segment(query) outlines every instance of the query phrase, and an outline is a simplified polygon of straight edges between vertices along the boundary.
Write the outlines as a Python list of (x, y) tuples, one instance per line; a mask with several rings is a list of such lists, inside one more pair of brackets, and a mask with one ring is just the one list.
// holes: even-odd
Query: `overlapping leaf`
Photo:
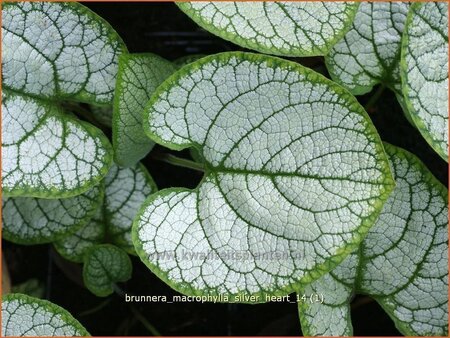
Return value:
[(112, 243), (131, 254), (135, 253), (134, 247), (131, 238), (131, 228), (133, 220), (137, 213), (140, 206), (150, 194), (157, 190), (156, 185), (146, 169), (141, 163), (130, 168), (124, 168), (113, 165), (104, 182), (105, 190), (105, 195), (104, 200), (94, 216), (89, 223), (74, 233), (67, 236), (55, 243), (56, 250), (64, 257), (72, 261), (78, 262), (82, 262), (84, 255), (88, 249), (97, 244), (101, 244), (107, 241)]
[(20, 196), (58, 198), (74, 196), (84, 192), (97, 183), (106, 173), (112, 161), (111, 153), (111, 147), (108, 140), (101, 131), (87, 123), (79, 121), (63, 113), (59, 107), (37, 99), (4, 91), (2, 105), (3, 127), (2, 154), (2, 178), (3, 190), (6, 196)]
[(177, 150), (194, 146), (204, 159), (207, 172), (197, 190), (167, 189), (151, 196), (136, 219), (133, 230), (133, 241), (140, 257), (157, 275), (176, 289), (186, 294), (228, 295), (233, 302), (241, 295), (286, 293), (293, 290), (293, 285), (307, 283), (333, 267), (355, 248), (374, 221), (393, 185), (386, 157), (377, 133), (363, 109), (351, 95), (320, 75), (297, 64), (276, 58), (246, 53), (224, 53), (204, 58), (185, 67), (166, 80), (153, 95), (147, 108), (146, 131), (155, 141)]
[(307, 335), (352, 335), (349, 304), (350, 299), (355, 292), (370, 295), (380, 304), (394, 321), (398, 329), (404, 334), (410, 336), (448, 336), (448, 235), (447, 231), (448, 193), (444, 186), (435, 179), (424, 165), (413, 155), (403, 150), (387, 144), (386, 148), (397, 185), (387, 201), (379, 218), (362, 243), (358, 251), (354, 253), (333, 271), (307, 287), (303, 292), (323, 294), (324, 304), (300, 303), (299, 310), (303, 333)]
[(140, 163), (131, 168), (122, 168), (117, 166), (113, 166), (105, 179), (105, 184), (106, 188), (105, 193), (104, 220), (106, 224), (107, 232), (109, 240), (129, 253), (135, 253), (134, 246), (131, 237), (131, 229), (133, 221), (140, 207), (149, 195), (156, 192), (157, 188), (152, 178), (145, 167)]
[(106, 226), (103, 217), (103, 206), (100, 206), (91, 220), (84, 226), (75, 232), (66, 236), (58, 241), (54, 243), (55, 248), (59, 254), (68, 260), (81, 263), (87, 250), (92, 247), (105, 241), (106, 235)]
[(63, 336), (89, 336), (89, 334), (83, 326), (66, 310), (48, 301), (35, 298), (21, 294), (9, 294), (2, 297), (2, 336)]
[(356, 95), (363, 94), (372, 90), (373, 86), (380, 83), (389, 87), (398, 93), (401, 92), (400, 67), (400, 61), (401, 39), (409, 7), (407, 2), (362, 2), (355, 17), (352, 27), (338, 43), (334, 46), (326, 57), (326, 64), (332, 78)]
[(33, 2), (5, 3), (2, 10), (2, 76), (4, 95), (2, 123), (3, 127), (2, 162), (3, 189), (6, 195), (53, 198), (70, 197), (84, 192), (99, 182), (106, 173), (111, 162), (111, 148), (105, 136), (97, 129), (64, 115), (59, 104), (65, 100), (86, 102), (96, 104), (109, 104), (112, 100), (118, 56), (126, 48), (120, 38), (106, 22), (78, 3)]
[(404, 96), (410, 116), (425, 139), (444, 160), (448, 161), (448, 113), (449, 109), (448, 102), (448, 9), (447, 3), (429, 2), (413, 4), (409, 13), (402, 42), (402, 49), (401, 72)]
[(114, 103), (113, 118), (113, 144), (115, 151), (115, 160), (119, 165), (126, 166), (133, 166), (146, 155), (153, 148), (154, 143), (146, 137), (142, 127), (142, 113), (146, 103), (157, 86), (172, 73), (176, 70), (175, 66), (171, 63), (154, 54), (122, 54), (119, 60), (119, 69)]
[(103, 198), (103, 189), (99, 187), (95, 187), (84, 193), (74, 197), (63, 199), (44, 199), (24, 197), (12, 198), (6, 198), (3, 200), (2, 213), (2, 234), (3, 238), (16, 243), (23, 244), (35, 244), (48, 243), (57, 240), (87, 224), (97, 209), (101, 205)]
[(83, 275), (84, 283), (89, 290), (97, 296), (104, 297), (114, 292), (113, 285), (117, 282), (122, 282), (126, 281), (131, 277), (132, 267), (130, 259), (127, 253), (114, 245), (106, 244), (94, 246), (88, 249), (84, 258)]
[(300, 56), (325, 55), (329, 50), (345, 33), (350, 27), (358, 6), (357, 2), (206, 2), (201, 1), (197, 2), (180, 2), (176, 4), (199, 25), (212, 33), (243, 47), (270, 54), (290, 56)]

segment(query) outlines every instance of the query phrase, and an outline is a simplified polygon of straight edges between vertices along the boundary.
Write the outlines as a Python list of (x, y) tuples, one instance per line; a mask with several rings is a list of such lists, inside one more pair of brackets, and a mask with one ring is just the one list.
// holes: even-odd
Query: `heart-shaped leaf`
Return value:
[(356, 95), (364, 94), (372, 90), (373, 86), (380, 83), (389, 87), (397, 92), (401, 92), (400, 67), (400, 61), (401, 39), (408, 11), (409, 4), (405, 2), (362, 2), (355, 17), (352, 27), (345, 35), (331, 50), (325, 59), (327, 67), (332, 78)]
[(114, 291), (113, 285), (117, 282), (123, 282), (131, 278), (132, 268), (131, 261), (127, 253), (114, 245), (106, 244), (101, 245), (97, 245), (88, 249), (84, 258), (83, 275), (84, 282), (86, 286), (91, 292), (100, 297), (104, 297), (113, 293)]
[(66, 310), (48, 301), (35, 298), (21, 294), (9, 294), (2, 297), (2, 336), (48, 336), (67, 336), (71, 337), (76, 336), (89, 336), (89, 334), (83, 326)]
[(101, 132), (89, 125), (67, 117), (60, 107), (63, 101), (77, 101), (106, 105), (112, 103), (118, 54), (126, 50), (122, 40), (104, 20), (80, 4), (76, 3), (41, 2), (13, 2), (4, 4), (2, 11), (2, 79), (4, 97), (3, 107), (3, 127), (2, 162), (3, 190), (7, 196), (58, 198), (69, 197), (83, 193), (99, 182), (106, 173), (111, 162), (111, 148), (109, 142)]
[(181, 2), (177, 3), (181, 10), (202, 27), (212, 33), (243, 47), (269, 54), (292, 56), (326, 55), (329, 50), (345, 33), (350, 27), (358, 6), (358, 2), (220, 2), (206, 2)]
[(404, 96), (410, 116), (423, 136), (431, 146), (444, 160), (448, 161), (448, 113), (449, 109), (448, 102), (448, 7), (446, 3), (430, 2), (413, 4), (409, 13), (402, 42), (402, 49), (401, 72)]
[(386, 156), (378, 136), (365, 111), (348, 92), (320, 75), (295, 63), (268, 56), (236, 52), (209, 56), (184, 67), (166, 80), (157, 90), (149, 102), (144, 126), (150, 137), (174, 150), (194, 146), (205, 160), (206, 173), (201, 183), (195, 190), (167, 189), (150, 196), (134, 223), (133, 240), (138, 254), (151, 270), (177, 290), (186, 294), (230, 295), (230, 301), (241, 301), (240, 295), (288, 293), (293, 290), (293, 285), (307, 283), (329, 270), (355, 248), (374, 221), (393, 185)]
[(146, 104), (154, 90), (160, 84), (171, 74), (176, 70), (175, 66), (168, 61), (154, 54), (122, 54), (119, 59), (119, 68), (114, 102), (113, 119), (113, 144), (116, 163), (123, 166), (133, 166), (140, 160), (147, 155), (154, 145), (152, 141), (147, 138), (142, 127), (142, 113)]
[(307, 294), (319, 293), (323, 296), (324, 304), (299, 303), (299, 310), (303, 334), (308, 335), (352, 335), (352, 327), (350, 319), (350, 299), (355, 292), (372, 296), (385, 310), (394, 321), (398, 329), (404, 334), (410, 336), (448, 336), (448, 235), (447, 231), (448, 193), (445, 187), (433, 177), (426, 167), (413, 155), (399, 148), (386, 144), (385, 148), (388, 154), (397, 185), (384, 207), (376, 223), (371, 229), (358, 250), (330, 273), (305, 288), (303, 292)]
[(142, 204), (149, 195), (157, 190), (156, 185), (146, 169), (141, 163), (130, 168), (124, 168), (114, 165), (112, 167), (105, 179), (105, 197), (102, 206), (98, 209), (96, 214), (90, 222), (79, 230), (55, 243), (55, 247), (60, 254), (67, 259), (77, 262), (83, 261), (84, 254), (91, 247), (97, 244), (100, 244), (107, 240), (131, 254), (135, 254), (134, 248), (131, 238), (131, 228), (133, 220)]
[(84, 192), (98, 183), (108, 170), (112, 162), (111, 147), (108, 140), (101, 131), (91, 125), (64, 114), (59, 107), (41, 100), (7, 91), (3, 97), (2, 105), (3, 127), (2, 154), (2, 177), (3, 191), (6, 196), (20, 196), (58, 198), (71, 197)]
[(74, 197), (63, 199), (44, 199), (24, 197), (10, 198), (3, 199), (2, 218), (2, 234), (3, 238), (16, 243), (23, 244), (39, 244), (52, 242), (74, 231), (88, 223), (103, 200), (103, 189), (99, 187), (95, 187), (85, 193)]

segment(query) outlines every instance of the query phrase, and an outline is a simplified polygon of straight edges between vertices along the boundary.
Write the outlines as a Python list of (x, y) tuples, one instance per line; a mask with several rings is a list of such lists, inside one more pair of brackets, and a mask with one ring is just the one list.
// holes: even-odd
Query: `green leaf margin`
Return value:
[[(113, 286), (115, 282), (124, 282), (131, 278), (132, 270), (132, 264), (128, 255), (125, 251), (114, 245), (110, 244), (99, 244), (101, 245), (96, 245), (87, 249), (84, 255), (83, 280), (86, 287), (95, 295), (101, 297), (106, 297), (114, 292)], [(96, 254), (101, 254), (101, 251), (115, 252), (113, 254), (115, 258), (111, 265), (118, 264), (119, 259), (121, 262), (121, 267), (125, 267), (120, 272), (120, 276), (111, 276), (108, 267), (103, 265), (102, 259), (97, 257)], [(97, 260), (102, 267), (103, 271), (110, 283), (109, 286), (96, 285), (96, 280), (89, 274), (92, 273), (90, 264), (92, 260)]]
[(260, 44), (249, 39), (243, 38), (239, 35), (226, 32), (224, 30), (216, 28), (215, 26), (208, 22), (198, 15), (196, 10), (190, 9), (187, 1), (174, 3), (190, 18), (201, 27), (215, 35), (242, 47), (266, 54), (283, 56), (288, 57), (297, 57), (320, 56), (326, 55), (335, 43), (336, 43), (350, 30), (359, 5), (359, 1), (350, 2), (348, 3), (349, 9), (346, 10), (347, 18), (347, 25), (342, 28), (341, 31), (328, 41), (328, 45), (321, 48), (314, 47), (310, 50), (306, 50), (300, 46), (292, 48), (268, 48)]
[[(315, 270), (307, 274), (300, 280), (285, 287), (269, 293), (262, 291), (251, 294), (262, 299), (267, 295), (281, 296), (297, 291), (300, 284), (309, 284), (331, 270), (344, 260), (349, 254), (357, 249), (367, 233), (376, 220), (395, 185), (385, 151), (376, 129), (364, 108), (359, 104), (349, 91), (318, 73), (297, 63), (272, 56), (243, 52), (225, 52), (207, 56), (185, 66), (167, 78), (155, 91), (146, 106), (144, 113), (144, 129), (147, 135), (157, 143), (173, 150), (182, 150), (193, 146), (202, 155), (201, 145), (193, 142), (182, 144), (177, 144), (164, 141), (157, 135), (151, 132), (148, 122), (150, 115), (151, 108), (158, 99), (159, 95), (165, 92), (182, 77), (190, 71), (196, 70), (212, 60), (227, 60), (232, 57), (242, 58), (251, 61), (265, 62), (270, 66), (276, 66), (285, 69), (302, 73), (307, 81), (324, 83), (335, 90), (341, 97), (345, 97), (348, 102), (354, 102), (351, 106), (353, 112), (357, 112), (370, 122), (367, 128), (376, 142), (376, 147), (379, 153), (384, 155), (384, 165), (385, 179), (383, 192), (374, 206), (375, 210), (369, 217), (362, 218), (362, 222), (352, 241), (339, 249), (335, 255), (330, 257), (327, 262), (317, 265)], [(175, 283), (168, 278), (168, 274), (149, 261), (138, 234), (139, 218), (144, 212), (147, 206), (157, 198), (165, 196), (173, 192), (193, 192), (198, 194), (199, 187), (210, 172), (221, 171), (220, 167), (212, 167), (205, 161), (205, 173), (203, 179), (195, 189), (177, 188), (170, 188), (161, 190), (152, 195), (143, 203), (134, 220), (132, 230), (132, 239), (137, 253), (143, 263), (158, 277), (175, 290), (186, 295), (197, 296), (204, 295), (203, 291), (192, 287), (187, 282)], [(234, 296), (228, 298), (231, 303), (238, 297), (249, 296), (245, 293), (238, 293)], [(221, 296), (216, 292), (209, 294), (215, 296)]]
[[(401, 45), (400, 72), (402, 81), (401, 86), (403, 93), (403, 105), (406, 106), (405, 114), (410, 122), (412, 121), (415, 127), (419, 130), (421, 135), (439, 156), (448, 163), (450, 155), (445, 154), (442, 150), (439, 142), (435, 141), (427, 127), (422, 120), (418, 117), (412, 104), (408, 98), (409, 91), (406, 79), (408, 73), (408, 69), (405, 58), (405, 55), (407, 51), (409, 42), (408, 33), (408, 28), (412, 22), (414, 13), (423, 5), (428, 2), (416, 2), (411, 5), (409, 10), (405, 24), (405, 28), (403, 32)], [(448, 123), (447, 124), (447, 128), (449, 128)]]
[[(48, 311), (59, 315), (66, 323), (70, 325), (83, 334), (83, 336), (90, 336), (89, 332), (85, 329), (81, 323), (77, 320), (66, 310), (58, 305), (46, 300), (40, 299), (23, 294), (17, 293), (10, 293), (12, 294), (3, 295), (2, 299), (2, 303), (5, 301), (13, 301), (18, 300), (19, 302), (23, 302), (27, 304), (37, 304), (39, 308), (43, 308)], [(3, 323), (2, 325), (2, 332), (3, 330)]]

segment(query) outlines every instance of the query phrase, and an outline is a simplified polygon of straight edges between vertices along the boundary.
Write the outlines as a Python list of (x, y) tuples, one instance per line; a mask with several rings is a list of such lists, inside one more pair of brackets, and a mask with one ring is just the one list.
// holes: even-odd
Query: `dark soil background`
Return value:
[[(301, 335), (296, 303), (269, 303), (256, 305), (199, 303), (179, 303), (175, 304), (159, 303), (126, 303), (123, 297), (115, 294), (107, 298), (97, 298), (84, 288), (81, 281), (81, 266), (63, 261), (53, 250), (51, 245), (21, 246), (3, 241), (4, 252), (14, 285), (37, 277), (46, 287), (45, 297), (69, 310), (94, 336), (126, 335), (145, 336), (152, 335), (151, 325), (162, 335)], [(171, 60), (190, 54), (206, 54), (243, 49), (202, 30), (179, 10), (173, 3), (92, 3), (84, 3), (109, 22), (123, 38), (130, 52), (153, 52)], [(411, 151), (419, 157), (442, 183), (447, 185), (447, 165), (427, 144), (416, 130), (406, 120), (393, 94), (387, 90), (369, 112), (383, 140)], [(393, 323), (375, 301), (363, 296), (357, 296), (352, 303), (352, 315), (355, 335), (381, 336), (386, 335), (400, 335)], [(169, 299), (177, 293), (152, 274), (137, 258), (133, 257), (133, 278), (121, 286), (126, 293), (137, 295), (166, 295)], [(160, 188), (174, 186), (195, 187), (201, 178), (200, 173), (159, 162), (147, 157), (144, 162)], [(307, 66), (324, 71), (322, 58), (317, 57), (294, 60)], [(373, 93), (359, 98), (364, 105)], [(161, 147), (155, 147), (154, 152), (168, 152)], [(180, 156), (189, 156), (186, 152)]]

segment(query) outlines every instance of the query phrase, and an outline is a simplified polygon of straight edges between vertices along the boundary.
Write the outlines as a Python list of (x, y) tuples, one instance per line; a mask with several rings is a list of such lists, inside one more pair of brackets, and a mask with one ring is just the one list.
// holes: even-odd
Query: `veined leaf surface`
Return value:
[(9, 2), (2, 7), (2, 80), (4, 97), (2, 122), (4, 139), (2, 146), (2, 162), (3, 190), (7, 196), (58, 198), (69, 197), (83, 193), (98, 183), (106, 173), (111, 163), (111, 147), (106, 137), (96, 128), (65, 116), (60, 106), (63, 101), (79, 101), (94, 104), (107, 105), (112, 103), (118, 54), (127, 49), (115, 31), (103, 20), (79, 3), (39, 2)]
[(198, 1), (194, 2), (180, 2), (176, 4), (199, 25), (212, 33), (243, 47), (270, 54), (289, 56), (302, 56), (325, 55), (329, 50), (345, 33), (350, 27), (358, 6), (357, 2), (220, 2), (209, 2)]
[(80, 263), (83, 262), (84, 256), (88, 249), (98, 244), (102, 244), (105, 240), (106, 236), (106, 226), (103, 217), (103, 205), (101, 205), (92, 218), (87, 224), (73, 233), (68, 235), (54, 243), (54, 246), (58, 253), (66, 259), (71, 261)]
[(416, 3), (412, 5), (408, 17), (402, 43), (402, 49), (401, 72), (404, 96), (410, 116), (420, 132), (430, 145), (444, 160), (448, 161), (448, 115), (449, 109), (448, 100), (448, 5), (443, 2), (430, 2), (426, 3)]
[(98, 183), (108, 170), (112, 162), (111, 147), (108, 140), (101, 131), (89, 124), (75, 119), (66, 114), (57, 106), (42, 100), (4, 90), (2, 105), (3, 126), (2, 155), (2, 183), (5, 196), (19, 196), (56, 198), (71, 197), (84, 192)]
[(83, 326), (66, 310), (48, 301), (39, 299), (21, 294), (9, 294), (2, 297), (2, 336), (70, 336), (89, 336), (89, 334)]
[(397, 93), (401, 93), (400, 64), (401, 39), (409, 7), (407, 2), (362, 2), (355, 17), (352, 27), (338, 43), (334, 46), (326, 57), (326, 64), (332, 78), (356, 95), (364, 94), (371, 91), (373, 86), (380, 83), (389, 87)]
[(114, 103), (113, 116), (113, 144), (116, 163), (123, 166), (132, 166), (148, 154), (154, 144), (145, 134), (142, 125), (142, 115), (145, 105), (153, 92), (160, 83), (176, 70), (175, 66), (170, 62), (154, 54), (122, 54), (119, 60), (119, 69)]
[(194, 146), (205, 160), (206, 174), (197, 189), (167, 189), (153, 195), (147, 201), (134, 223), (133, 240), (138, 254), (151, 270), (177, 290), (186, 294), (229, 294), (234, 301), (238, 295), (288, 293), (296, 283), (308, 283), (333, 267), (355, 248), (374, 221), (393, 186), (386, 157), (377, 133), (363, 109), (349, 93), (320, 75), (295, 63), (268, 56), (236, 52), (209, 56), (184, 67), (166, 80), (153, 95), (147, 107), (146, 131), (155, 141), (176, 150)]
[(104, 221), (106, 224), (107, 233), (110, 240), (116, 245), (120, 247), (129, 253), (135, 254), (134, 246), (131, 237), (131, 229), (133, 221), (141, 206), (148, 196), (157, 191), (156, 185), (145, 167), (140, 163), (130, 168), (124, 168), (117, 166), (113, 166), (105, 179), (105, 192)]
[(118, 55), (126, 49), (121, 39), (108, 23), (79, 3), (47, 2), (11, 2), (3, 4), (2, 13), (2, 59), (3, 87), (9, 89), (30, 95), (55, 99), (68, 99), (78, 101), (97, 103), (110, 103), (113, 97), (115, 78), (117, 71)]
[(97, 245), (89, 248), (84, 258), (83, 275), (84, 282), (86, 286), (91, 292), (100, 297), (104, 297), (109, 295), (114, 292), (113, 284), (117, 282), (123, 282), (127, 280), (131, 277), (132, 268), (131, 261), (127, 253), (121, 249), (111, 244), (105, 244), (101, 245)]
[(103, 189), (97, 186), (84, 193), (74, 197), (63, 199), (43, 199), (26, 197), (6, 198), (3, 201), (2, 214), (2, 236), (6, 239), (13, 242), (21, 244), (39, 244), (52, 242), (74, 231), (88, 223), (102, 202), (103, 198)]
[(97, 244), (102, 244), (106, 240), (123, 249), (130, 254), (135, 254), (134, 248), (131, 238), (131, 228), (133, 220), (142, 204), (148, 196), (157, 190), (156, 185), (146, 169), (142, 164), (138, 164), (130, 168), (125, 168), (113, 165), (110, 171), (104, 180), (105, 190), (105, 196), (104, 200), (91, 221), (82, 228), (55, 243), (55, 247), (62, 256), (72, 261), (78, 262), (82, 262), (85, 252), (91, 247)]
[(376, 223), (369, 231), (360, 248), (330, 273), (306, 287), (304, 293), (323, 293), (324, 304), (299, 303), (299, 310), (303, 334), (308, 335), (352, 335), (349, 303), (354, 292), (372, 296), (385, 310), (394, 321), (398, 329), (407, 336), (448, 336), (448, 235), (447, 231), (448, 193), (445, 187), (433, 177), (426, 167), (413, 155), (399, 148), (385, 144), (397, 185), (385, 205)]

